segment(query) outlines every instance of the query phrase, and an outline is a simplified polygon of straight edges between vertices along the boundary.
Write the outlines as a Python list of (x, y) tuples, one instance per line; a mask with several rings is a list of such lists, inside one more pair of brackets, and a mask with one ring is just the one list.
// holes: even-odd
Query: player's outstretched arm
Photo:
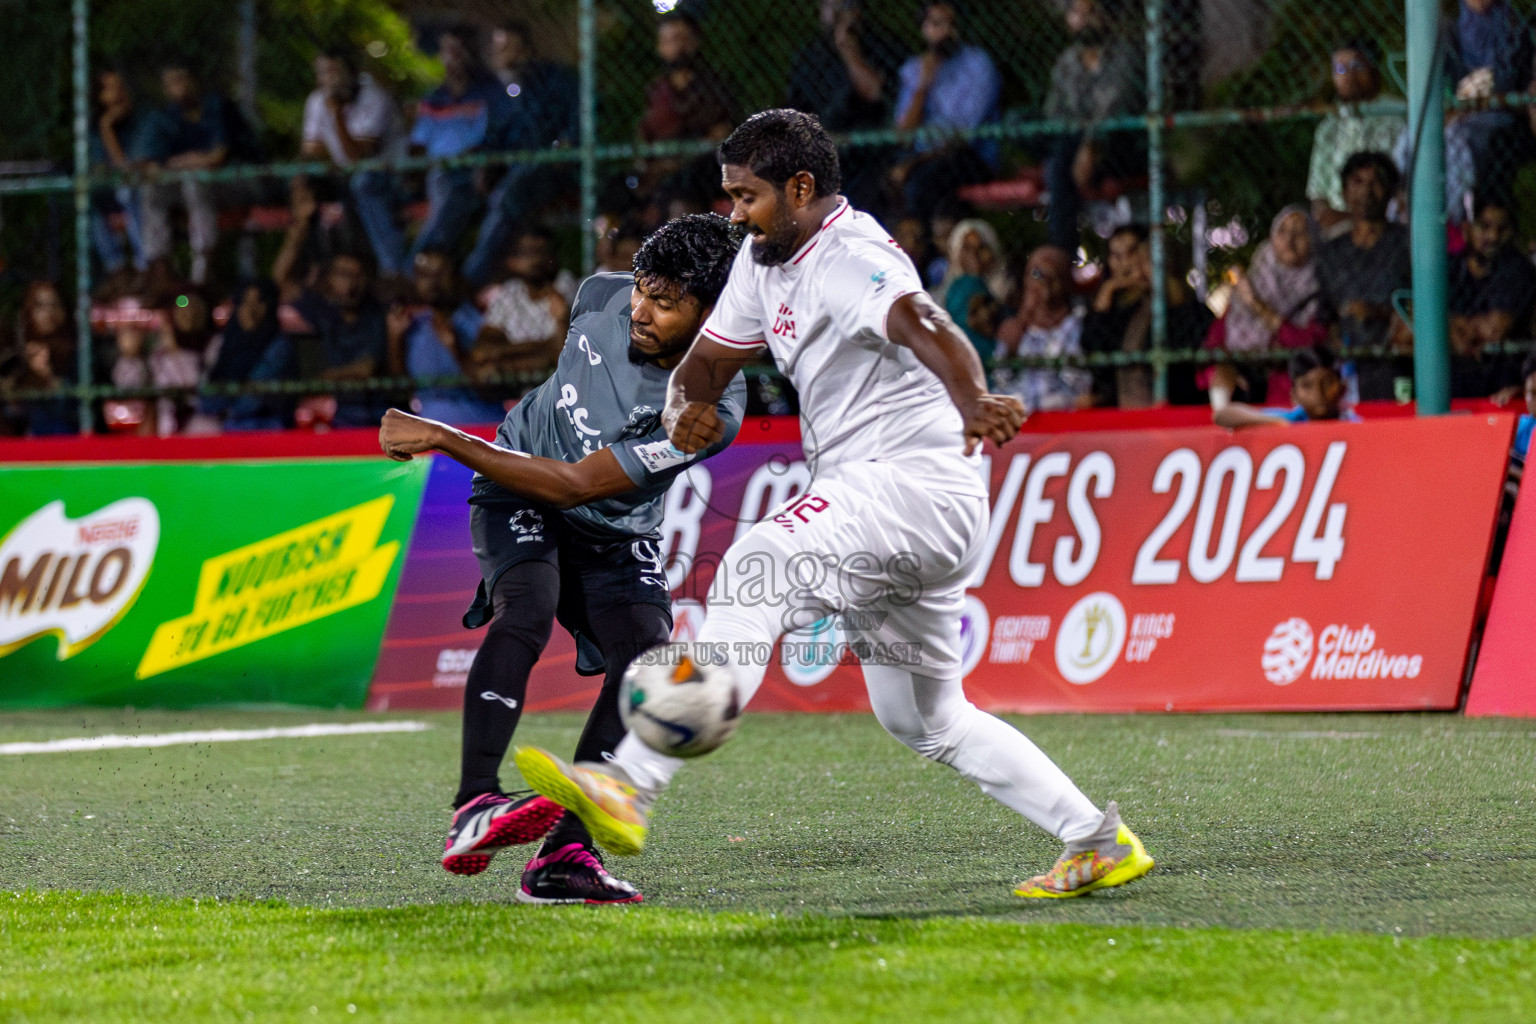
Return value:
[(721, 440), (725, 429), (717, 410), (717, 404), (738, 372), (756, 361), (764, 346), (745, 348), (724, 345), (700, 334), (671, 375), (662, 423), (673, 446), (689, 456)]
[(889, 310), (886, 323), (887, 335), (891, 341), (910, 349), (924, 365), (938, 376), (964, 419), (967, 456), (986, 438), (1000, 445), (1012, 439), (1026, 418), (1024, 406), (1017, 398), (987, 393), (984, 369), (972, 345), (956, 327), (950, 317), (925, 292), (913, 292), (898, 298)]
[(635, 486), (611, 450), (603, 448), (573, 464), (504, 449), (442, 423), (392, 409), (387, 411), (381, 424), (380, 445), (385, 454), (397, 461), (409, 461), (414, 455), (436, 450), (481, 474), (514, 494), (564, 510), (634, 490)]

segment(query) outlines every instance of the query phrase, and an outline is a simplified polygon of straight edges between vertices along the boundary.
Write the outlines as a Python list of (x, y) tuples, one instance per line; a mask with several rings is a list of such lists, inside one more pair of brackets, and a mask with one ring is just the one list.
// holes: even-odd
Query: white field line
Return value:
[(1337, 740), (1378, 739), (1380, 734), (1368, 732), (1349, 732), (1329, 730), (1319, 731), (1306, 730), (1272, 731), (1222, 728), (1215, 730), (1216, 735), (1229, 738), (1280, 739), (1298, 739), (1303, 740), (1324, 739)]
[(224, 729), (140, 735), (110, 735), (58, 739), (49, 741), (0, 743), (0, 755), (91, 751), (128, 748), (149, 748), (176, 745), (261, 740), (283, 738), (310, 738), (342, 735), (421, 732), (431, 728), (427, 723), (416, 721), (316, 724), (294, 727), (241, 730)]

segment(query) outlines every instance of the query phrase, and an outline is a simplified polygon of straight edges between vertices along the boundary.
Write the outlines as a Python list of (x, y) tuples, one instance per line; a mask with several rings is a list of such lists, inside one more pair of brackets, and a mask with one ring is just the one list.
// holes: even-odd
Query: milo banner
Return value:
[(371, 459), (11, 466), (0, 472), (0, 706), (18, 707), (92, 703), (179, 706), (236, 701), (358, 706), (363, 702), (416, 514), (428, 466)]
[[(1214, 427), (1022, 436), (986, 459), (993, 511), (982, 564), (967, 597), (963, 629), (968, 694), (984, 708), (1021, 711), (1417, 709), (1456, 707), (1514, 422), (1513, 417), (1479, 415), (1227, 432)], [(458, 626), (479, 574), (468, 542), (468, 472), (438, 459), (370, 700), (373, 708), (458, 707), (480, 634)], [(681, 476), (669, 495), (665, 535), (678, 637), (693, 637), (706, 615), (703, 600), (720, 557), (739, 533), (814, 483), (796, 442), (753, 421), (730, 449)], [(846, 621), (834, 615), (778, 643), (755, 707), (780, 710), (860, 710), (869, 707)], [(573, 642), (558, 627), (528, 690), (530, 708), (586, 710), (601, 680), (575, 675)]]

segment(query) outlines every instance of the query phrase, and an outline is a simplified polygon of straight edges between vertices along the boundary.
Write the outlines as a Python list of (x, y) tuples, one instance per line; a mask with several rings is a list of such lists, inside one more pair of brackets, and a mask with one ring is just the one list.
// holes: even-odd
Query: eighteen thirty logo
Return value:
[(1073, 605), (1064, 617), (1058, 630), (1055, 648), (1055, 659), (1058, 670), (1068, 682), (1080, 685), (1094, 682), (1108, 672), (1120, 654), (1126, 640), (1127, 618), (1122, 604), (1115, 596), (1106, 592), (1097, 592), (1086, 596)]
[(135, 602), (148, 576), (158, 547), (160, 524), (156, 507), (143, 497), (122, 499), (77, 520), (67, 518), (63, 501), (53, 501), (18, 524), (0, 543), (0, 658), (41, 635), (54, 634), (58, 639), (57, 658), (64, 661), (108, 632)]
[(158, 626), (135, 674), (141, 680), (237, 648), (374, 600), (379, 595), (400, 548), (398, 541), (377, 545), (395, 498), (389, 494), (204, 561), (200, 572), (191, 613)]

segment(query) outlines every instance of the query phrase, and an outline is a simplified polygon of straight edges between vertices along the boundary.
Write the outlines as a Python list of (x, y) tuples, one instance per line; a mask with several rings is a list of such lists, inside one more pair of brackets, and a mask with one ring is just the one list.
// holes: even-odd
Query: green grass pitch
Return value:
[[(1050, 864), (1059, 847), (944, 768), (927, 763), (886, 737), (869, 716), (750, 716), (730, 746), (686, 769), (658, 807), (647, 853), (609, 866), (642, 887), (648, 902), (634, 908), (524, 907), (512, 901), (522, 861), (513, 850), (476, 878), (450, 877), (437, 864), (457, 762), (457, 717), (432, 714), (428, 732), (0, 757), (0, 1021), (81, 1020), (737, 1021), (1114, 1019), (1132, 1021), (1536, 1021), (1536, 723), (1432, 715), (1042, 717), (1016, 720), (1098, 801), (1115, 798), (1160, 864), (1147, 880), (1079, 900), (1033, 903), (1010, 896), (1013, 884)], [(4, 715), (0, 742), (115, 733), (288, 725), (362, 717), (297, 711), (124, 712), (91, 710)], [(519, 739), (568, 751), (581, 723), (572, 716), (530, 716)]]

